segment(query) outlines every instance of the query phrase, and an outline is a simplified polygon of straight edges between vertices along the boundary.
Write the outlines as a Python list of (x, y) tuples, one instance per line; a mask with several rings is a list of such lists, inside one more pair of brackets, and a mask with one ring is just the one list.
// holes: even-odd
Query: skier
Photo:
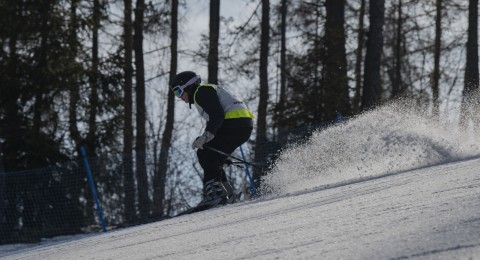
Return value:
[(226, 177), (223, 167), (227, 157), (206, 147), (207, 146), (223, 152), (230, 155), (237, 147), (249, 140), (253, 127), (253, 116), (244, 103), (221, 87), (213, 84), (201, 84), (201, 77), (194, 72), (190, 71), (185, 71), (176, 75), (170, 84), (171, 89), (177, 97), (188, 103), (190, 107), (194, 104), (200, 114), (206, 121), (206, 127), (202, 135), (198, 136), (192, 144), (192, 148), (197, 150), (197, 158), (204, 172), (203, 185), (204, 183), (204, 200), (196, 207), (210, 207), (222, 204), (232, 203), (236, 200), (234, 192)]

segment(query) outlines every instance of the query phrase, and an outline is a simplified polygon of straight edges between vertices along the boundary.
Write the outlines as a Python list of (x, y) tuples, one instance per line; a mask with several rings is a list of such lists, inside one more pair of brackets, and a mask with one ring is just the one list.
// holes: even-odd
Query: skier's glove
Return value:
[(209, 131), (205, 131), (202, 135), (196, 138), (196, 139), (192, 144), (192, 149), (203, 149), (204, 144), (208, 143), (210, 141), (214, 138), (214, 134), (210, 133)]

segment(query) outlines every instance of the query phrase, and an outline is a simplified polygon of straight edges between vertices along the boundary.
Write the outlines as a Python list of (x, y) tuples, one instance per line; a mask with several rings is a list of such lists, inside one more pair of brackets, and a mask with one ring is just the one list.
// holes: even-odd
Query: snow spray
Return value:
[(271, 169), (263, 179), (265, 185), (261, 191), (264, 194), (279, 195), (338, 184), (353, 182), (435, 165), (473, 158), (480, 156), (480, 139), (479, 130), (468, 130), (466, 126), (460, 127), (458, 123), (443, 123), (429, 114), (431, 109), (417, 105), (414, 101), (402, 99), (362, 114), (345, 122), (323, 130), (315, 131), (308, 142), (300, 144), (295, 144), (283, 150), (280, 156)]

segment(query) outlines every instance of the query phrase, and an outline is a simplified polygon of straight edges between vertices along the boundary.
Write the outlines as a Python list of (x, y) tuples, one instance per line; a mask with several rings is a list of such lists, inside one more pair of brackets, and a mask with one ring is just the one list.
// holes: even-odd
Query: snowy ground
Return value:
[[(394, 259), (412, 258), (433, 259), (480, 259), (480, 146), (477, 138), (472, 139), (458, 131), (453, 134), (421, 116), (417, 117), (397, 109), (387, 108), (364, 115), (346, 124), (314, 135), (311, 142), (288, 150), (266, 179), (271, 195), (252, 202), (246, 202), (155, 223), (84, 237), (13, 250), (7, 247), (0, 247), (0, 257), (7, 259), (275, 259)], [(379, 122), (370, 121), (382, 115), (387, 115)]]

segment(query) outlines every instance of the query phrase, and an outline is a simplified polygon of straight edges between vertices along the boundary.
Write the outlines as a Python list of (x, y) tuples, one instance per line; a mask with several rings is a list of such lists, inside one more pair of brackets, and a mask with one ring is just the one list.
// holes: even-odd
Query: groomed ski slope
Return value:
[(265, 178), (268, 195), (253, 202), (240, 203), (168, 220), (49, 245), (43, 245), (2, 255), (7, 259), (397, 259), (410, 258), (433, 259), (480, 259), (480, 152), (478, 138), (458, 130), (438, 125), (407, 104), (397, 103), (366, 114), (341, 125), (314, 134), (309, 142), (285, 150), (277, 164)]

